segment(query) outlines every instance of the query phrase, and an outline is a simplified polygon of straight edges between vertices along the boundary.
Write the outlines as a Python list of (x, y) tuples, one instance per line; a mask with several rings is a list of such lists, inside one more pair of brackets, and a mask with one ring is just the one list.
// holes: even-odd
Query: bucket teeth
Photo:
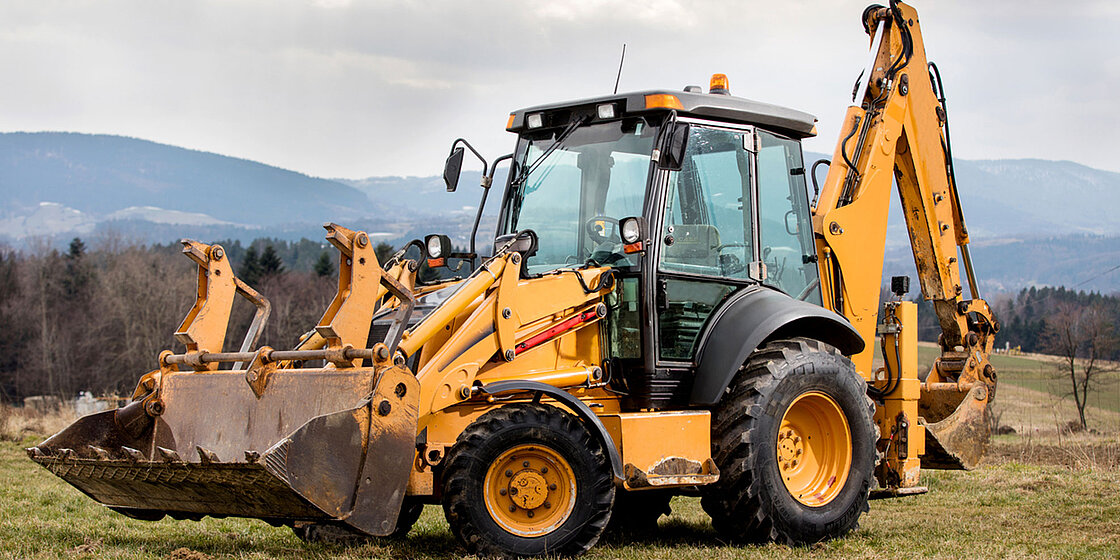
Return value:
[(208, 465), (220, 462), (220, 460), (217, 454), (200, 446), (196, 446), (196, 450), (199, 456), (201, 464)]
[(177, 452), (173, 450), (162, 447), (157, 446), (157, 450), (159, 454), (164, 461), (171, 462), (182, 462), (182, 460)]
[(73, 449), (69, 448), (61, 448), (58, 452), (59, 459), (64, 460), (71, 460), (76, 458), (76, 454)]
[(87, 448), (91, 451), (101, 460), (111, 460), (112, 458), (110, 454), (107, 450), (97, 446), (91, 445), (87, 445)]
[(249, 463), (253, 463), (257, 462), (260, 457), (260, 453), (256, 451), (246, 450), (245, 453), (245, 460)]
[(45, 455), (42, 450), (38, 447), (32, 447), (24, 449), (27, 453), (29, 458), (34, 459), (42, 457)]
[(121, 449), (124, 454), (131, 460), (134, 462), (142, 462), (146, 460), (145, 455), (140, 451), (136, 449), (125, 446), (122, 446)]

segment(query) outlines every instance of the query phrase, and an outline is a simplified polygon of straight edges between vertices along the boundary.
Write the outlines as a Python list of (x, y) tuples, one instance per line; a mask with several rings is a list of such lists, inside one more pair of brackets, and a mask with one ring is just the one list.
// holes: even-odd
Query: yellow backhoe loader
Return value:
[[(350, 535), (382, 537), (406, 533), (425, 504), (441, 504), (452, 531), (470, 553), (518, 556), (583, 554), (610, 524), (648, 525), (667, 512), (673, 494), (699, 495), (716, 529), (731, 540), (809, 543), (842, 536), (856, 526), (870, 499), (921, 493), (920, 468), (970, 468), (982, 457), (988, 442), (987, 414), (997, 380), (988, 358), (998, 324), (978, 293), (953, 172), (945, 103), (936, 67), (926, 63), (917, 13), (901, 2), (862, 13), (872, 45), (824, 183), (811, 199), (799, 140), (816, 134), (815, 118), (803, 112), (731, 96), (725, 76), (715, 75), (706, 94), (698, 87), (617, 94), (514, 111), (505, 128), (518, 136), (504, 191), (492, 256), (479, 261), (474, 252), (453, 255), (448, 237), (434, 234), (380, 264), (367, 234), (328, 223), (328, 239), (340, 253), (339, 291), (317, 326), (293, 349), (256, 348), (256, 334), (269, 313), (266, 299), (235, 278), (221, 247), (186, 240), (183, 251), (198, 264), (198, 299), (175, 335), (187, 350), (160, 354), (158, 368), (142, 377), (129, 406), (85, 417), (27, 452), (32, 459), (102, 504), (137, 519), (243, 516), (291, 526), (306, 541)], [(880, 311), (879, 293), (891, 182), (898, 184), (923, 295), (933, 301), (942, 327), (940, 360), (925, 376), (917, 369), (915, 305), (902, 299), (908, 279), (891, 282), (897, 296)], [(224, 351), (231, 305), (238, 293), (257, 304), (258, 315), (238, 352)], [(444, 178), (454, 191), (467, 148), (459, 139), (446, 162)], [(467, 259), (469, 276), (446, 275), (449, 259)], [(497, 167), (483, 160), (483, 204)], [(877, 336), (886, 362), (875, 369), (872, 349)]]

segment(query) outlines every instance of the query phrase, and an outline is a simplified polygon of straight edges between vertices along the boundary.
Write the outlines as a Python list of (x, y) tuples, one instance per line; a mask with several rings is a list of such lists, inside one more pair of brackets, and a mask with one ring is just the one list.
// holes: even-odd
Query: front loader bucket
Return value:
[[(925, 453), (921, 458), (921, 468), (958, 470), (963, 469), (968, 470), (976, 467), (987, 452), (990, 440), (990, 417), (989, 390), (984, 384), (978, 384), (973, 386), (950, 414), (937, 422), (925, 424), (926, 440)], [(926, 409), (927, 415), (931, 411)]]
[(415, 453), (418, 383), (409, 370), (394, 366), (379, 368), (276, 370), (259, 399), (246, 381), (245, 371), (171, 372), (163, 377), (160, 391), (163, 413), (153, 418), (140, 409), (140, 400), (127, 407), (86, 416), (27, 452), (32, 459), (99, 502), (134, 518), (155, 519), (165, 516), (198, 519), (205, 515), (261, 518), (276, 522), (303, 520), (339, 520), (366, 534), (382, 536), (394, 531)]

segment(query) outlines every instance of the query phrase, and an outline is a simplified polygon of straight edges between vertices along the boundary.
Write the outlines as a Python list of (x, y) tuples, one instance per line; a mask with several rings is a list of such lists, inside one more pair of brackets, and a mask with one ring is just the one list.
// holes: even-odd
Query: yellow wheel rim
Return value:
[(496, 523), (508, 532), (525, 537), (533, 537), (547, 534), (559, 528), (568, 518), (574, 509), (576, 496), (576, 484), (573, 470), (565, 459), (553, 449), (539, 445), (520, 445), (507, 450), (492, 463), (485, 476), (483, 495), (488, 512)]
[(802, 504), (813, 507), (824, 506), (833, 500), (844, 486), (849, 472), (852, 460), (851, 437), (847, 419), (836, 401), (822, 392), (812, 391), (798, 396), (791, 404), (783, 416), (778, 430), (777, 445), (777, 462), (780, 476), (790, 494)]

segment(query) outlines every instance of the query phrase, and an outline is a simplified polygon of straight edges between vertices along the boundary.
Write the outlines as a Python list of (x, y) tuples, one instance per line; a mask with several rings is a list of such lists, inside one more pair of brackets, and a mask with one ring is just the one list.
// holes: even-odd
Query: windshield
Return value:
[(502, 223), (502, 234), (531, 228), (539, 237), (539, 251), (526, 261), (527, 272), (535, 274), (563, 267), (579, 266), (590, 260), (603, 265), (623, 267), (635, 264), (623, 252), (618, 230), (618, 220), (642, 214), (656, 128), (641, 118), (628, 118), (622, 120), (581, 126), (572, 130), (557, 144), (556, 139), (565, 133), (563, 129), (522, 136), (519, 143), (514, 176)]

